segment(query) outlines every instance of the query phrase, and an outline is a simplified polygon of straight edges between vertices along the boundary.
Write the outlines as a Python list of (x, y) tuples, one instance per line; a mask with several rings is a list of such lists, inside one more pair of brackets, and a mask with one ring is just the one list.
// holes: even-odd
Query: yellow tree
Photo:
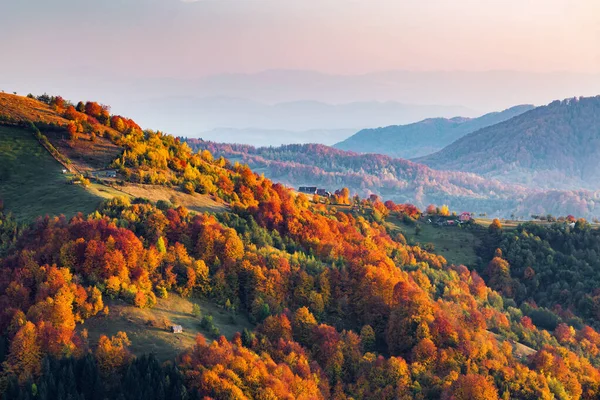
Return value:
[(3, 369), (8, 372), (17, 376), (20, 383), (24, 383), (29, 380), (34, 378), (39, 374), (41, 366), (41, 350), (35, 325), (30, 322), (26, 322), (16, 334), (10, 346), (10, 351), (7, 360), (3, 365)]
[(449, 207), (446, 205), (442, 205), (442, 206), (439, 211), (439, 215), (444, 216), (449, 216), (450, 214)]
[(104, 377), (106, 377), (113, 374), (126, 364), (132, 356), (126, 347), (131, 344), (125, 332), (118, 332), (117, 335), (109, 339), (107, 336), (103, 335), (100, 337), (95, 354), (100, 370)]

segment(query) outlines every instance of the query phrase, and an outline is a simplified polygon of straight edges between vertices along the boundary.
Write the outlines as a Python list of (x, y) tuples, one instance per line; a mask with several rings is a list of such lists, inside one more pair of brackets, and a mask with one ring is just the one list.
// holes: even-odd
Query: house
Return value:
[(309, 186), (300, 186), (298, 190), (299, 192), (307, 194), (313, 194), (313, 195), (317, 193), (317, 187)]
[(182, 333), (183, 331), (183, 329), (181, 325), (172, 325), (171, 328), (171, 332), (174, 333)]
[(327, 189), (318, 188), (316, 194), (323, 197), (330, 197), (331, 195), (331, 193), (327, 191), (325, 190)]
[(105, 176), (109, 178), (116, 178), (116, 171), (114, 170), (110, 170), (106, 171), (106, 172)]
[(472, 216), (470, 212), (464, 212), (460, 214), (459, 219), (460, 222), (467, 222), (471, 220), (472, 218)]

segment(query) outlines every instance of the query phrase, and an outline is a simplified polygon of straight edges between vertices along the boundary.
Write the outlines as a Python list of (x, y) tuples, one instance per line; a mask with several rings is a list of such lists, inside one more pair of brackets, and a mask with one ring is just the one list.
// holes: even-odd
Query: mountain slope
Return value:
[(388, 155), (393, 157), (412, 158), (423, 156), (436, 152), (463, 136), (479, 129), (499, 123), (521, 114), (534, 108), (532, 105), (519, 105), (500, 112), (489, 113), (477, 118), (467, 118), (457, 117), (449, 119), (443, 118), (429, 118), (422, 121), (406, 125), (396, 125), (380, 128), (362, 130), (345, 140), (332, 146), (339, 149), (367, 153), (375, 153)]
[(583, 188), (596, 189), (600, 180), (600, 162), (597, 156), (600, 149), (600, 96), (570, 99), (562, 101), (555, 101), (546, 106), (540, 107), (498, 124), (479, 130), (464, 137), (437, 153), (415, 160), (434, 168), (474, 172), (486, 176), (513, 182), (519, 182), (533, 187), (554, 188)]

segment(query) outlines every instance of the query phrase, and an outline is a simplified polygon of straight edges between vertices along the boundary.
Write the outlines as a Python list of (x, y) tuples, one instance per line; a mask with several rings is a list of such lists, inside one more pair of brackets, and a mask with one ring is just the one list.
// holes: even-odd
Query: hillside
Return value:
[[(110, 310), (108, 315), (88, 320), (80, 326), (80, 330), (87, 329), (91, 343), (96, 343), (102, 335), (112, 336), (117, 335), (119, 331), (126, 332), (132, 343), (129, 349), (138, 357), (152, 352), (161, 361), (172, 360), (180, 353), (194, 345), (196, 336), (200, 333), (212, 338), (219, 336), (213, 332), (201, 326), (202, 317), (211, 317), (219, 333), (232, 340), (234, 333), (253, 328), (245, 316), (225, 309), (204, 299), (197, 299), (183, 298), (173, 293), (167, 299), (157, 299), (157, 304), (152, 308), (140, 308), (118, 299), (106, 302)], [(182, 334), (174, 335), (168, 329), (171, 324), (181, 325), (183, 329)], [(194, 315), (193, 311), (194, 305), (198, 306), (200, 314)]]
[(472, 172), (509, 182), (516, 182), (533, 187), (567, 189), (577, 189), (584, 188), (595, 190), (600, 182), (600, 161), (597, 156), (600, 149), (600, 96), (585, 98), (577, 98), (553, 102), (546, 106), (539, 107), (501, 123), (474, 132), (458, 140), (439, 152), (415, 160), (433, 168), (440, 169)]
[[(150, 398), (189, 399), (213, 398), (250, 399), (403, 399), (596, 398), (600, 395), (600, 334), (565, 313), (517, 303), (501, 296), (503, 280), (490, 279), (491, 289), (476, 271), (451, 262), (484, 264), (488, 259), (460, 246), (495, 243), (503, 234), (499, 220), (485, 229), (468, 222), (459, 226), (431, 227), (411, 236), (406, 230), (420, 215), (418, 208), (370, 199), (350, 199), (346, 189), (338, 196), (346, 211), (316, 203), (245, 166), (217, 156), (205, 149), (197, 153), (176, 137), (140, 128), (132, 121), (112, 114), (92, 101), (82, 104), (77, 114), (54, 97), (50, 102), (59, 114), (73, 117), (69, 126), (47, 126), (49, 131), (68, 134), (67, 145), (91, 141), (102, 120), (117, 132), (102, 136), (123, 151), (111, 163), (124, 190), (140, 185), (183, 190), (188, 194), (208, 196), (229, 207), (218, 213), (194, 212), (156, 197), (152, 199), (117, 197), (106, 200), (89, 216), (45, 218), (18, 229), (10, 218), (0, 212), (0, 391), (5, 398), (74, 399)], [(436, 189), (435, 179), (447, 179), (422, 166), (402, 160), (406, 183), (421, 179)], [(311, 146), (304, 162), (319, 160), (333, 170), (345, 152)], [(395, 167), (389, 157), (358, 159), (366, 168)], [(550, 326), (537, 314), (551, 318), (558, 325)], [(501, 279), (510, 275), (508, 270), (499, 268)], [(286, 157), (298, 157), (291, 147)], [(83, 158), (78, 165), (92, 165)], [(417, 243), (424, 238), (433, 245)]]
[[(124, 147), (112, 139), (122, 135), (115, 129), (99, 122), (82, 112), (67, 113), (67, 107), (50, 104), (52, 97), (45, 95), (40, 97), (43, 101), (33, 98), (0, 93), (0, 198), (5, 206), (20, 222), (33, 221), (38, 217), (64, 215), (69, 218), (80, 212), (86, 215), (94, 211), (104, 199), (122, 196), (131, 198), (142, 197), (156, 202), (160, 200), (187, 207), (193, 212), (223, 212), (226, 206), (207, 195), (186, 193), (176, 187), (169, 187), (133, 182), (118, 185), (116, 179), (93, 179), (98, 171), (106, 170), (124, 151)], [(53, 155), (41, 145), (28, 124), (35, 123), (48, 142), (57, 152)], [(72, 117), (79, 126), (76, 140), (70, 140), (66, 127), (73, 122), (67, 116)], [(87, 176), (92, 181), (87, 185), (72, 185), (68, 182), (81, 175)]]
[(30, 131), (12, 127), (0, 126), (0, 197), (3, 201), (6, 209), (12, 211), (19, 221), (31, 221), (40, 216), (65, 214), (69, 218), (78, 212), (91, 213), (99, 204), (102, 198), (94, 195), (79, 185), (69, 185), (67, 175), (61, 173), (64, 167), (51, 156), (39, 143)]
[(534, 108), (532, 105), (519, 105), (500, 112), (489, 113), (477, 118), (469, 118), (457, 117), (449, 119), (445, 118), (431, 118), (408, 125), (395, 125), (379, 128), (362, 130), (347, 139), (336, 144), (333, 147), (343, 150), (367, 153), (385, 154), (394, 157), (410, 159), (427, 155), (438, 151), (460, 138), (479, 129), (499, 123), (521, 114)]
[[(534, 302), (539, 306), (555, 310), (566, 319), (572, 318), (576, 324), (587, 323), (596, 327), (600, 327), (597, 310), (600, 305), (600, 297), (597, 292), (600, 287), (600, 263), (597, 258), (600, 251), (600, 230), (594, 229), (585, 220), (571, 221), (540, 224), (530, 222), (520, 225), (515, 229), (490, 236), (485, 246), (480, 246), (478, 253), (485, 260), (495, 260), (488, 265), (482, 264), (480, 270), (492, 287), (512, 299), (520, 306)], [(555, 329), (558, 321), (546, 312), (545, 322), (548, 329)], [(543, 315), (538, 315), (541, 321)], [(500, 249), (499, 255), (496, 249)]]
[(353, 193), (363, 196), (374, 193), (397, 202), (410, 202), (424, 208), (427, 204), (450, 204), (453, 209), (475, 209), (491, 213), (502, 211), (515, 206), (517, 198), (526, 194), (523, 188), (484, 179), (473, 174), (454, 172), (437, 171), (411, 161), (379, 155), (348, 152), (321, 145), (288, 145), (275, 148), (271, 147), (255, 148), (251, 146), (233, 145), (196, 141), (188, 138), (187, 143), (194, 148), (201, 149), (206, 148), (217, 155), (221, 155), (231, 160), (246, 163), (253, 169), (273, 179), (295, 187), (303, 185), (316, 185), (332, 192), (346, 185)]
[(332, 192), (344, 186), (363, 197), (373, 192), (385, 199), (415, 204), (423, 208), (430, 204), (448, 204), (452, 210), (467, 210), (505, 217), (512, 215), (528, 218), (532, 214), (578, 215), (592, 219), (600, 214), (591, 191), (545, 191), (528, 189), (522, 186), (491, 179), (474, 174), (456, 171), (439, 171), (411, 161), (374, 154), (361, 154), (344, 151), (321, 145), (293, 145), (257, 148), (250, 146), (222, 144), (187, 138), (187, 142), (193, 149), (208, 149), (216, 155), (221, 155), (231, 160), (246, 163), (257, 172), (264, 173), (267, 177), (294, 187), (306, 185), (322, 187)]

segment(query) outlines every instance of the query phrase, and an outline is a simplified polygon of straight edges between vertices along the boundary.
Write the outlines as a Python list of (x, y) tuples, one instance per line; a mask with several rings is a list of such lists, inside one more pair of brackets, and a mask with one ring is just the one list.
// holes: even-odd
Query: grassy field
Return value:
[(209, 196), (196, 193), (192, 195), (180, 191), (176, 189), (163, 186), (152, 185), (126, 184), (122, 186), (116, 186), (115, 189), (119, 190), (133, 197), (141, 197), (146, 198), (154, 202), (161, 200), (168, 201), (177, 206), (181, 205), (192, 211), (200, 213), (207, 212), (217, 213), (226, 211), (228, 207), (224, 204), (216, 201)]
[(106, 199), (121, 196), (132, 198), (133, 196), (129, 194), (114, 187), (101, 184), (95, 182), (91, 182), (90, 186), (86, 188), (89, 192), (96, 196)]
[(62, 172), (63, 167), (41, 146), (29, 131), (23, 129), (0, 126), (0, 197), (4, 202), (6, 209), (12, 212), (19, 221), (30, 221), (39, 216), (64, 214), (69, 217), (79, 212), (86, 214), (92, 212), (102, 199), (80, 186), (67, 184), (67, 178)]
[[(525, 221), (503, 220), (501, 220), (501, 222), (503, 229), (508, 230), (514, 229), (520, 224), (524, 223)], [(477, 224), (482, 226), (486, 228), (490, 226), (493, 221), (493, 219), (485, 218), (476, 218), (475, 221)], [(547, 224), (540, 221), (535, 221), (533, 222), (538, 222), (541, 224)]]
[[(131, 342), (130, 350), (135, 354), (153, 353), (162, 361), (171, 359), (185, 349), (194, 346), (196, 334), (201, 333), (209, 340), (215, 338), (209, 333), (200, 328), (200, 318), (192, 315), (192, 308), (194, 303), (198, 304), (203, 316), (212, 315), (215, 326), (219, 328), (221, 334), (231, 339), (236, 332), (241, 332), (245, 328), (253, 328), (245, 316), (235, 315), (208, 301), (193, 299), (185, 299), (170, 293), (168, 299), (159, 299), (157, 305), (151, 309), (140, 309), (120, 301), (107, 301), (110, 310), (108, 316), (99, 316), (87, 320), (79, 329), (87, 328), (91, 347), (95, 346), (101, 335), (111, 336), (120, 331), (126, 332)], [(163, 319), (183, 327), (183, 333), (174, 334), (163, 328)]]
[(472, 230), (466, 229), (462, 229), (456, 226), (445, 226), (441, 227), (433, 224), (428, 224), (418, 221), (417, 224), (421, 229), (418, 235), (416, 233), (416, 226), (407, 224), (396, 218), (390, 218), (387, 223), (389, 229), (393, 232), (401, 232), (410, 244), (420, 244), (422, 247), (429, 243), (433, 244), (434, 248), (434, 253), (444, 256), (450, 264), (462, 264), (468, 266), (472, 266), (476, 263), (477, 257), (475, 252), (475, 248), (480, 241), (476, 233)]

